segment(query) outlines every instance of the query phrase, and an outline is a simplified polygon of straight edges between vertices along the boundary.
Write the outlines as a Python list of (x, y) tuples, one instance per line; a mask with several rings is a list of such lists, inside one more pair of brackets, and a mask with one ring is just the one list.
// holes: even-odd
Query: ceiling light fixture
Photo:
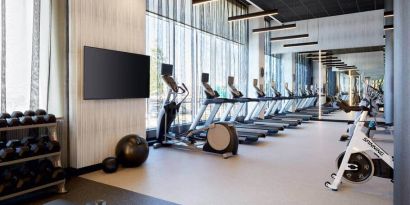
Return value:
[(264, 28), (253, 29), (253, 33), (261, 33), (273, 31), (284, 30), (288, 29), (292, 29), (296, 28), (296, 24), (290, 24), (286, 25), (272, 27), (268, 27)]
[(384, 16), (385, 18), (389, 17), (393, 17), (394, 15), (393, 11), (386, 11), (384, 12)]
[(334, 70), (334, 72), (340, 72), (353, 71), (360, 70), (358, 69), (348, 69), (350, 70), (343, 69), (345, 70), (342, 69), (341, 71), (340, 67), (338, 70)]
[[(329, 56), (323, 56), (322, 55), (321, 60), (333, 60), (337, 59), (337, 57)], [(306, 58), (314, 60), (319, 60), (319, 57), (306, 57)]]
[(349, 70), (353, 69), (357, 69), (357, 67), (355, 66), (336, 66), (336, 68), (341, 69)]
[(214, 1), (218, 1), (216, 0), (192, 0), (192, 4), (195, 5), (199, 5), (207, 3)]
[(322, 63), (338, 63), (342, 61), (339, 59), (335, 59), (333, 60), (321, 60)]
[(393, 30), (394, 28), (394, 26), (392, 25), (385, 25), (384, 28), (384, 30)]
[(310, 37), (309, 36), (309, 34), (303, 34), (299, 35), (286, 36), (280, 37), (276, 37), (269, 39), (272, 41), (270, 42), (275, 42), (279, 41), (288, 40), (301, 39)]
[(331, 66), (343, 66), (343, 67), (348, 65), (342, 62), (339, 63), (323, 63), (324, 65)]
[(288, 44), (283, 45), (283, 47), (292, 47), (303, 46), (307, 46), (316, 45), (319, 43), (317, 42), (306, 42), (302, 43)]
[(251, 13), (246, 14), (237, 16), (228, 17), (228, 22), (236, 21), (241, 20), (246, 20), (256, 18), (269, 16), (276, 15), (278, 14), (278, 10), (276, 9), (272, 10), (264, 11), (259, 12)]
[[(334, 55), (331, 53), (327, 53), (325, 54), (321, 54), (322, 58), (323, 57)], [(307, 57), (319, 57), (319, 55), (317, 54), (311, 54)]]

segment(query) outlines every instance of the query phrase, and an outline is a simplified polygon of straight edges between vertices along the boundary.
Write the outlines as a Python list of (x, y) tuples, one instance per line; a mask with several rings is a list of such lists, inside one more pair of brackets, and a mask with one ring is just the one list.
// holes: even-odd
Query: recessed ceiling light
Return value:
[(286, 40), (292, 40), (297, 39), (308, 38), (309, 36), (309, 34), (303, 34), (299, 35), (286, 36), (280, 37), (275, 37), (270, 39), (272, 43), (273, 42), (274, 42)]
[(268, 16), (277, 15), (278, 13), (277, 9), (273, 9), (275, 10), (262, 11), (260, 12), (250, 13), (246, 14), (237, 16), (228, 17), (228, 22), (236, 21), (241, 20), (246, 20), (250, 19), (263, 17)]
[(319, 43), (317, 42), (306, 42), (302, 43), (288, 44), (283, 45), (283, 47), (292, 47), (303, 46), (307, 46), (316, 45)]
[(253, 33), (261, 33), (273, 31), (284, 30), (288, 29), (292, 29), (296, 28), (296, 24), (289, 24), (287, 25), (286, 25), (270, 27), (263, 28), (253, 29)]

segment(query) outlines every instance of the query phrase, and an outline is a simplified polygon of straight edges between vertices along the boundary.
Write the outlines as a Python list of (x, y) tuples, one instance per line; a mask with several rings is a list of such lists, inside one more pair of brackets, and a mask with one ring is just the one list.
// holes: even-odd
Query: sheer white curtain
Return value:
[(1, 74), (0, 83), (1, 95), (0, 99), (2, 112), (23, 111), (28, 109), (47, 108), (47, 100), (49, 72), (50, 24), (50, 0), (2, 0), (0, 12), (1, 20)]
[(247, 7), (235, 1), (218, 1), (193, 7), (191, 0), (172, 0), (168, 1), (154, 0), (147, 0), (147, 54), (151, 56), (151, 93), (150, 98), (147, 102), (147, 128), (156, 128), (158, 113), (161, 107), (165, 90), (160, 77), (160, 67), (161, 63), (173, 64), (175, 77), (178, 82), (183, 82), (190, 90), (191, 95), (187, 98), (186, 102), (181, 108), (181, 116), (175, 121), (179, 124), (192, 122), (193, 118), (202, 102), (204, 95), (201, 86), (201, 73), (205, 72), (210, 74), (210, 85), (224, 97), (229, 97), (227, 85), (228, 76), (234, 76), (239, 83), (237, 87), (246, 93), (247, 73), (247, 30), (248, 26), (246, 21), (231, 23), (227, 23), (228, 16), (247, 13)]

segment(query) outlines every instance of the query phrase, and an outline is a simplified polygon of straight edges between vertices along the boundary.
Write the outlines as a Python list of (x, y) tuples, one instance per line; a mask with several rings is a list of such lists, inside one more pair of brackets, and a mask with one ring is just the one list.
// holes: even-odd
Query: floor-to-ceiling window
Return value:
[(296, 95), (302, 95), (301, 91), (303, 91), (307, 88), (305, 87), (308, 86), (312, 85), (312, 76), (313, 72), (312, 61), (304, 56), (302, 55), (296, 55), (296, 82), (295, 89), (294, 91)]
[[(274, 52), (271, 45), (272, 44), (270, 39), (271, 37), (271, 33), (267, 33), (265, 36), (265, 69), (264, 73), (265, 89), (267, 96), (274, 96), (273, 90), (271, 89), (272, 85), (272, 83), (274, 83), (277, 90), (282, 93), (284, 92), (283, 74), (282, 55), (280, 54), (274, 54)], [(271, 26), (269, 22), (265, 22), (265, 26)]]
[(185, 84), (190, 91), (190, 95), (180, 110), (180, 114), (176, 120), (176, 124), (191, 123), (205, 96), (201, 86), (201, 73), (210, 73), (210, 85), (223, 97), (229, 97), (227, 86), (228, 76), (234, 76), (237, 82), (242, 82), (236, 86), (245, 92), (247, 85), (247, 41), (248, 23), (244, 21), (228, 23), (228, 16), (238, 15), (247, 13), (247, 7), (235, 1), (218, 1), (196, 6), (192, 6), (191, 0), (147, 0), (147, 54), (151, 56), (151, 96), (147, 103), (147, 128), (153, 128), (157, 127), (157, 118), (167, 91), (162, 83), (160, 74), (161, 64), (165, 63), (174, 65), (174, 76), (177, 82)]

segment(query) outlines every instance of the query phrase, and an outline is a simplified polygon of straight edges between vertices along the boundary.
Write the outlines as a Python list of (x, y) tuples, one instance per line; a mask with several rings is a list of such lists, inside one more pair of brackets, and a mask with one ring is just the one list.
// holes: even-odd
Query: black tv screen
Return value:
[(84, 46), (84, 80), (83, 84), (84, 92), (84, 100), (110, 99), (141, 98), (149, 98), (150, 64), (150, 57), (148, 56), (137, 54)]

